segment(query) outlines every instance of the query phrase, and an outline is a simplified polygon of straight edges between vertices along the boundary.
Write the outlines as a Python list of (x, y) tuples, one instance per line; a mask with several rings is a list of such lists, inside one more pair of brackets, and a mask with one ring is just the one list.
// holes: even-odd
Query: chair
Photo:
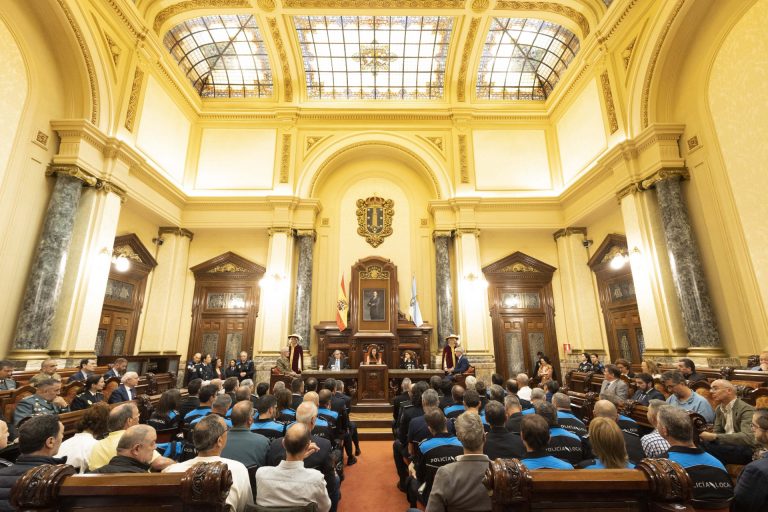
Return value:
[(248, 505), (245, 510), (247, 512), (316, 512), (317, 508), (315, 503), (311, 503), (301, 506), (277, 507), (268, 507), (257, 505)]

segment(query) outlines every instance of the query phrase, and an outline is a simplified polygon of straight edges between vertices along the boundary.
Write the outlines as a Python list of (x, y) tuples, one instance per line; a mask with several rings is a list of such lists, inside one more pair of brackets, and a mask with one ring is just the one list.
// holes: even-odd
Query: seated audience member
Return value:
[(591, 354), (590, 357), (590, 361), (592, 365), (592, 371), (596, 373), (603, 373), (605, 368), (605, 367), (602, 362), (600, 362), (598, 354)]
[(179, 412), (181, 397), (180, 390), (174, 388), (163, 392), (152, 414), (146, 423), (157, 430), (165, 430), (174, 429), (179, 427), (182, 419)]
[(285, 425), (276, 420), (277, 412), (277, 401), (274, 395), (266, 395), (259, 399), (258, 410), (258, 418), (254, 420), (250, 428), (251, 431), (262, 435), (271, 440), (284, 436), (285, 431)]
[[(261, 397), (267, 395), (265, 394), (269, 394), (269, 383), (265, 382), (259, 382), (256, 386), (256, 393), (257, 397)], [(285, 385), (283, 382), (283, 387), (285, 387)]]
[(202, 386), (202, 380), (198, 378), (190, 380), (187, 386), (188, 395), (182, 398), (179, 407), (179, 415), (182, 419), (191, 411), (198, 408), (200, 406), (200, 402), (198, 394)]
[(667, 399), (667, 404), (689, 411), (693, 411), (703, 416), (707, 423), (712, 423), (715, 418), (714, 412), (711, 406), (707, 400), (688, 387), (684, 375), (678, 371), (666, 371), (662, 376), (662, 381), (666, 389), (672, 393)]
[(287, 424), (295, 421), (295, 409), (293, 409), (293, 398), (291, 392), (286, 389), (281, 389), (274, 393), (274, 395), (277, 401), (278, 415), (277, 420), (283, 423)]
[(410, 423), (414, 418), (425, 415), (422, 405), (422, 394), (426, 391), (428, 386), (426, 382), (421, 381), (413, 385), (411, 391), (411, 405), (402, 409), (402, 412), (397, 427), (397, 438), (393, 444), (393, 456), (399, 479), (398, 484), (398, 488), (405, 493), (405, 484), (408, 474), (408, 463), (411, 457), (408, 451), (407, 437)]
[(532, 407), (528, 409), (524, 409), (522, 412), (523, 415), (529, 415), (535, 413), (535, 407), (540, 404), (546, 402), (546, 395), (544, 391), (540, 388), (534, 388), (531, 392), (531, 402)]
[[(319, 380), (314, 377), (309, 377), (304, 381), (304, 386), (301, 391), (303, 393), (310, 392), (317, 392), (319, 385)], [(329, 380), (334, 380), (332, 379), (326, 379), (326, 383)]]
[(217, 395), (218, 389), (214, 384), (208, 384), (201, 387), (198, 394), (199, 406), (189, 412), (182, 418), (185, 425), (190, 425), (195, 419), (206, 416), (210, 414), (213, 401)]
[(78, 368), (80, 369), (69, 378), (68, 382), (73, 382), (78, 381), (85, 382), (89, 376), (93, 375), (97, 366), (96, 358), (91, 358), (89, 359), (81, 359)]
[(289, 356), (290, 349), (286, 346), (281, 348), (279, 357), (276, 361), (276, 367), (280, 375), (287, 375), (293, 377), (297, 376), (297, 373), (292, 370), (290, 361)]
[(555, 380), (549, 380), (542, 386), (546, 394), (545, 398), (547, 402), (551, 402), (553, 395), (559, 391), (560, 387), (559, 383)]
[[(107, 425), (110, 432), (108, 436), (98, 441), (93, 448), (90, 456), (88, 460), (88, 467), (91, 472), (109, 463), (112, 458), (117, 454), (117, 448), (120, 439), (125, 431), (129, 428), (139, 423), (139, 413), (138, 409), (134, 403), (125, 403), (117, 406), (110, 411)], [(157, 471), (161, 470), (174, 462), (174, 461), (161, 456), (156, 451), (154, 451), (151, 465), (153, 469)]]
[(310, 430), (305, 424), (297, 422), (288, 429), (282, 443), (286, 452), (286, 460), (282, 461), (275, 467), (260, 467), (256, 473), (256, 485), (258, 489), (256, 504), (265, 507), (283, 507), (302, 506), (312, 503), (316, 504), (318, 512), (328, 512), (332, 506), (326, 487), (326, 483), (321, 473), (304, 467), (304, 460), (318, 451), (318, 447), (311, 439)]
[[(765, 484), (768, 480), (768, 452), (765, 452), (762, 457), (748, 464), (741, 473), (737, 482), (735, 490), (735, 505), (734, 510), (741, 512), (763, 512), (768, 509), (768, 488)], [(768, 409), (760, 408), (755, 411), (752, 418), (751, 427), (755, 434), (756, 441), (763, 446), (768, 446)]]
[(215, 397), (212, 402), (209, 414), (204, 416), (197, 416), (188, 424), (192, 426), (196, 425), (204, 417), (210, 415), (218, 415), (223, 418), (228, 428), (232, 428), (232, 422), (227, 416), (232, 400), (229, 395), (223, 394)]
[(398, 421), (401, 405), (410, 402), (411, 379), (406, 377), (402, 380), (401, 385), (401, 393), (394, 398), (393, 403), (393, 428), (394, 426), (394, 422)]
[(86, 410), (77, 425), (77, 433), (62, 443), (55, 458), (66, 458), (68, 464), (78, 469), (80, 473), (85, 473), (88, 469), (88, 461), (94, 447), (98, 442), (108, 431), (109, 406), (105, 402), (100, 402)]
[(546, 451), (550, 438), (550, 430), (547, 420), (537, 414), (524, 416), (521, 426), (521, 437), (527, 453), (519, 460), (530, 470), (541, 469), (573, 469), (572, 465), (556, 457), (551, 455)]
[[(305, 392), (305, 384), (303, 380), (299, 376), (291, 381), (292, 403), (292, 407), (295, 411), (304, 400), (303, 396)], [(313, 391), (317, 388), (313, 389), (309, 389), (306, 391)], [(274, 389), (272, 393), (277, 393)]]
[(247, 468), (240, 462), (220, 456), (227, 443), (227, 427), (222, 417), (213, 414), (203, 418), (195, 425), (193, 433), (193, 443), (198, 454), (196, 457), (183, 462), (170, 465), (162, 471), (168, 473), (185, 472), (197, 463), (224, 462), (232, 474), (232, 483), (225, 502), (236, 512), (243, 512), (247, 506), (253, 503), (252, 489)]
[(426, 512), (444, 512), (449, 510), (483, 512), (489, 512), (492, 508), (490, 498), (482, 482), (484, 476), (490, 460), (483, 452), (484, 430), (482, 424), (477, 416), (470, 414), (463, 414), (456, 421), (457, 436), (462, 446), (462, 455), (457, 456), (455, 462), (440, 466), (435, 474)]
[(544, 402), (535, 406), (536, 414), (542, 416), (547, 422), (550, 428), (550, 438), (546, 448), (546, 452), (573, 465), (577, 464), (583, 459), (582, 440), (580, 437), (560, 427), (557, 420), (557, 414), (553, 404)]
[[(426, 505), (430, 495), (436, 469), (455, 460), (457, 456), (463, 453), (462, 445), (456, 437), (448, 432), (445, 417), (442, 411), (436, 405), (423, 415), (430, 433), (430, 437), (420, 442), (412, 463), (409, 468), (409, 476), (406, 483), (408, 501), (411, 507), (416, 507), (418, 501)], [(433, 390), (427, 390), (424, 394), (433, 393)]]
[(110, 396), (109, 401), (110, 404), (118, 403), (137, 399), (136, 398), (136, 387), (140, 378), (136, 372), (126, 372), (121, 379), (121, 384), (114, 390)]
[(666, 401), (653, 399), (649, 402), (647, 414), (647, 421), (655, 428), (652, 432), (646, 435), (641, 438), (641, 443), (645, 457), (652, 458), (666, 458), (668, 450), (670, 446), (668, 442), (659, 434), (657, 427), (657, 415), (659, 408), (666, 405)]
[(453, 403), (444, 408), (444, 413), (447, 418), (455, 418), (462, 414), (465, 410), (463, 403), (463, 400), (465, 391), (463, 387), (457, 384), (451, 387), (451, 399)]
[(472, 389), (467, 389), (464, 394), (464, 403), (465, 411), (477, 414), (481, 419), (486, 430), (488, 432), (489, 426), (485, 418), (485, 414), (481, 409), (482, 403), (476, 390)]
[(505, 399), (504, 405), (507, 418), (505, 425), (506, 430), (515, 434), (519, 434), (521, 430), (521, 423), (524, 416), (523, 416), (519, 398), (513, 394), (509, 394)]
[(713, 432), (701, 432), (700, 437), (702, 442), (701, 447), (725, 464), (749, 464), (752, 460), (752, 455), (757, 443), (752, 428), (752, 418), (755, 408), (736, 397), (736, 388), (732, 382), (725, 380), (715, 380), (711, 385), (710, 390), (712, 398), (717, 404), (716, 413)]
[(612, 395), (621, 400), (626, 400), (628, 397), (628, 384), (621, 379), (621, 373), (618, 367), (614, 365), (607, 365), (603, 373), (605, 377), (601, 387), (600, 393), (599, 395), (602, 400)]
[(519, 396), (519, 388), (518, 383), (516, 379), (508, 379), (506, 383), (506, 389), (507, 395), (511, 394), (515, 395), (518, 399), (521, 407), (521, 410), (530, 409), (533, 407), (529, 400), (524, 399)]
[[(311, 433), (315, 428), (318, 417), (317, 407), (310, 400), (301, 404), (297, 410), (297, 422), (302, 424), (309, 430), (311, 442), (317, 446), (317, 450), (304, 460), (304, 467), (308, 469), (315, 469), (321, 473), (325, 481), (327, 493), (331, 502), (331, 512), (336, 509), (339, 499), (339, 479), (334, 469), (335, 462), (340, 459), (341, 455), (339, 451), (334, 449), (329, 441)], [(286, 460), (286, 452), (282, 437), (271, 442), (267, 459), (267, 466), (278, 466), (280, 462)]]
[(488, 401), (487, 392), (487, 388), (484, 381), (480, 380), (477, 380), (475, 386), (475, 390), (478, 394), (480, 401), (480, 405), (479, 410), (483, 412), (484, 408)]
[(61, 388), (61, 384), (60, 380), (49, 379), (38, 381), (35, 394), (26, 397), (17, 403), (14, 413), (14, 424), (17, 425), (26, 417), (39, 415), (57, 415), (64, 412), (69, 412), (69, 408), (67, 402), (59, 395)]
[(641, 361), (641, 369), (643, 373), (647, 373), (651, 375), (655, 379), (660, 379), (661, 375), (660, 366), (655, 361), (648, 359)]
[(506, 394), (502, 386), (497, 384), (493, 384), (487, 391), (488, 401), (495, 401), (503, 406), (504, 400)]
[(504, 380), (503, 376), (499, 373), (493, 373), (491, 376), (491, 381), (492, 385), (498, 385), (502, 387), (503, 389), (504, 384)]
[(247, 386), (238, 386), (235, 390), (235, 401), (232, 403), (236, 403), (242, 401), (251, 401), (251, 388)]
[(571, 412), (571, 404), (570, 397), (563, 393), (555, 393), (552, 398), (551, 404), (556, 408), (557, 416), (557, 420), (560, 427), (582, 438), (587, 434), (587, 426)]
[(238, 461), (248, 468), (255, 466), (259, 467), (265, 465), (270, 442), (264, 435), (250, 432), (250, 427), (253, 421), (253, 406), (249, 399), (236, 403), (232, 409), (231, 417), (232, 427), (229, 431), (226, 444), (221, 453), (222, 457)]
[(84, 390), (80, 393), (76, 395), (72, 401), (70, 408), (73, 411), (86, 409), (97, 403), (104, 401), (103, 394), (100, 392), (105, 388), (105, 383), (103, 377), (92, 373), (85, 380)]
[(640, 425), (633, 418), (619, 413), (618, 411), (624, 402), (613, 395), (607, 394), (605, 400), (613, 404), (613, 408), (616, 412), (616, 418), (615, 420), (621, 429), (626, 432), (634, 435), (640, 438)]
[[(286, 384), (282, 381), (276, 381), (272, 388), (272, 393), (276, 392), (280, 389), (287, 389)], [(267, 387), (265, 394), (259, 395), (260, 397), (270, 393), (269, 392), (269, 387)]]
[[(344, 393), (344, 382), (341, 380), (335, 380), (331, 405), (332, 409), (339, 413), (340, 428), (344, 436), (344, 450), (347, 455), (348, 465), (356, 463), (357, 458), (361, 453), (359, 437), (356, 423), (350, 420), (349, 415), (351, 408), (351, 403), (352, 397)], [(325, 386), (330, 390), (328, 382)], [(329, 381), (333, 379), (326, 379)]]
[(53, 359), (45, 359), (41, 365), (41, 371), (30, 379), (29, 385), (36, 387), (42, 382), (52, 379), (61, 383), (61, 376), (56, 372), (58, 365), (57, 361)]
[(0, 390), (11, 390), (17, 388), (17, 384), (12, 377), (14, 366), (12, 362), (3, 359), (0, 363)]
[(677, 363), (678, 371), (681, 372), (685, 379), (689, 384), (700, 381), (705, 381), (707, 380), (706, 376), (700, 373), (696, 372), (695, 363), (691, 359), (687, 358), (682, 358)]
[(426, 417), (428, 412), (439, 408), (439, 399), (437, 393), (432, 389), (427, 389), (421, 394), (422, 408), (425, 414), (415, 418), (410, 422), (407, 437), (407, 446), (411, 446), (411, 443), (419, 443), (432, 436), (427, 424)]
[(518, 387), (517, 396), (522, 400), (530, 402), (532, 390), (529, 386), (529, 377), (524, 373), (519, 373), (516, 377)]
[(636, 467), (629, 460), (624, 439), (625, 434), (612, 419), (602, 417), (596, 417), (589, 424), (589, 437), (592, 452), (596, 458), (584, 460), (577, 466), (584, 469), (632, 469)]
[(316, 428), (312, 433), (329, 440), (332, 444), (336, 445), (338, 441), (343, 441), (343, 434), (340, 428), (338, 412), (331, 410), (331, 400), (332, 394), (330, 390), (326, 389), (322, 389), (318, 394), (318, 418)]
[(121, 379), (127, 370), (128, 362), (125, 358), (117, 358), (113, 363), (111, 367), (104, 375), (105, 382), (111, 378), (116, 378)]
[[(621, 416), (619, 415), (615, 405), (611, 401), (605, 400), (599, 400), (595, 405), (593, 409), (593, 417), (600, 417), (609, 419), (616, 423), (622, 432), (626, 450), (629, 456), (629, 460), (635, 463), (640, 462), (644, 457), (641, 441), (639, 436), (630, 430), (622, 428)], [(588, 435), (585, 439), (585, 448), (589, 451), (591, 448), (591, 441)]]
[(469, 389), (476, 390), (475, 388), (477, 380), (475, 376), (471, 375), (470, 375), (465, 378), (465, 389)]
[[(759, 358), (759, 365), (751, 368), (752, 371), (761, 371), (768, 372), (768, 351), (761, 351)], [(4, 389), (0, 385), (0, 389)], [(2, 363), (0, 361), (0, 366)]]
[(665, 399), (663, 394), (654, 388), (653, 377), (647, 373), (639, 373), (634, 376), (635, 384), (637, 390), (631, 399), (641, 405), (648, 405), (649, 401), (654, 399), (663, 400)]
[(730, 499), (733, 495), (733, 487), (731, 479), (724, 465), (714, 457), (696, 446), (692, 441), (693, 427), (690, 417), (684, 410), (669, 406), (659, 408), (658, 415), (658, 430), (660, 434), (670, 445), (668, 452), (668, 458), (682, 466), (691, 478), (693, 485), (693, 498), (699, 500), (710, 501)]
[(21, 454), (13, 465), (0, 468), (0, 511), (15, 511), (16, 507), (11, 507), (9, 500), (12, 487), (23, 474), (32, 468), (46, 464), (65, 464), (64, 460), (55, 458), (63, 439), (64, 427), (56, 415), (42, 415), (33, 417), (23, 423), (19, 428), (19, 448)]
[(635, 376), (634, 372), (631, 371), (631, 363), (627, 360), (622, 358), (618, 358), (614, 363), (619, 369), (622, 376), (627, 377), (631, 381)]
[[(0, 450), (5, 449), (8, 445), (9, 435), (10, 433), (8, 425), (4, 420), (0, 420)], [(0, 467), (6, 467), (12, 465), (12, 463), (0, 457)]]
[(92, 472), (99, 474), (128, 473), (145, 473), (149, 472), (151, 462), (155, 453), (157, 437), (155, 429), (147, 425), (134, 425), (126, 430), (121, 437), (116, 448), (116, 455), (105, 465)]
[(236, 401), (235, 396), (235, 390), (239, 385), (239, 381), (237, 377), (229, 377), (224, 380), (223, 385), (223, 393), (229, 395), (233, 404)]
[(484, 452), (492, 461), (498, 458), (508, 459), (522, 457), (525, 452), (525, 449), (519, 436), (507, 430), (504, 425), (507, 419), (505, 412), (504, 406), (494, 400), (489, 402), (485, 409), (486, 419), (490, 426), (490, 430), (487, 435), (485, 443)]
[(583, 351), (581, 358), (577, 371), (586, 373), (593, 371), (589, 353)]

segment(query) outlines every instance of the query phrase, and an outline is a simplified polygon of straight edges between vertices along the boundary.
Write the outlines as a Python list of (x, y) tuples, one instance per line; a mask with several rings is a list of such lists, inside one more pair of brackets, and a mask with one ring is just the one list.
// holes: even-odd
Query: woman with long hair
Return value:
[(648, 359), (644, 359), (641, 363), (642, 372), (650, 374), (654, 379), (661, 379), (661, 371), (659, 365), (655, 361)]
[(234, 377), (238, 377), (239, 381), (239, 371), (237, 367), (237, 361), (234, 359), (230, 359), (227, 367), (224, 371), (224, 378)]
[(545, 384), (549, 381), (553, 379), (553, 368), (549, 359), (548, 356), (542, 355), (539, 361), (539, 365), (537, 375), (539, 378), (541, 384)]
[(589, 437), (592, 450), (596, 457), (595, 459), (586, 460), (578, 465), (584, 469), (633, 469), (634, 465), (629, 460), (623, 434), (616, 422), (608, 418), (598, 417), (589, 422)]
[(590, 358), (590, 354), (584, 351), (581, 356), (581, 360), (577, 370), (580, 372), (589, 372), (593, 371), (593, 367)]
[(174, 388), (163, 392), (157, 405), (147, 423), (157, 430), (164, 430), (176, 428), (180, 425), (181, 420), (181, 416), (178, 411), (181, 398), (180, 390)]

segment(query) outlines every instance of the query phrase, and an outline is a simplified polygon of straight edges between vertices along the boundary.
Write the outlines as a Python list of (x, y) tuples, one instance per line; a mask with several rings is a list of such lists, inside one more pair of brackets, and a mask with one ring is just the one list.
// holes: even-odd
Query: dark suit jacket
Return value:
[(87, 378), (87, 375), (81, 370), (80, 370), (69, 378), (68, 382), (72, 382), (77, 381), (85, 382)]
[(765, 484), (768, 479), (768, 456), (763, 456), (762, 458), (750, 463), (745, 467), (738, 480), (735, 489), (735, 506), (734, 510), (741, 512), (760, 512), (768, 510), (768, 488)]
[[(349, 369), (349, 366), (346, 358), (341, 358), (340, 363), (340, 369)], [(331, 355), (329, 358), (326, 368), (327, 369), (334, 367), (335, 363), (335, 358)]]
[(136, 394), (136, 390), (133, 388), (133, 399), (130, 395), (128, 391), (122, 383), (110, 396), (109, 400), (109, 404), (118, 403), (128, 401), (135, 399)]
[(462, 357), (458, 359), (455, 365), (452, 374), (460, 374), (466, 372), (469, 368), (470, 364), (466, 356), (462, 355)]
[(103, 376), (104, 380), (106, 381), (111, 378), (114, 377), (120, 378), (120, 377), (113, 369), (109, 369)]

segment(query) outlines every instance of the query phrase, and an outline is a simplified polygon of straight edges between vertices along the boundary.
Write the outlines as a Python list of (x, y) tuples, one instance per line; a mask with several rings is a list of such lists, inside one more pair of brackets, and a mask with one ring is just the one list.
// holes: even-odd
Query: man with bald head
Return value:
[(752, 419), (755, 408), (736, 397), (736, 389), (732, 382), (725, 380), (714, 380), (710, 386), (711, 396), (717, 404), (713, 432), (702, 432), (699, 437), (703, 442), (701, 447), (725, 464), (747, 464), (752, 461), (753, 450), (758, 446), (752, 427)]
[(266, 464), (266, 458), (270, 443), (268, 438), (261, 434), (249, 431), (253, 420), (254, 409), (251, 400), (238, 401), (233, 407), (230, 418), (233, 426), (228, 433), (227, 442), (221, 454), (223, 457), (241, 462), (247, 467), (255, 466), (260, 467)]
[(93, 473), (101, 474), (124, 473), (148, 473), (155, 449), (157, 437), (155, 429), (147, 425), (134, 425), (126, 430), (121, 437), (117, 446), (117, 455), (113, 457), (108, 464), (97, 469)]
[[(317, 471), (305, 467), (304, 461), (320, 449), (311, 439), (311, 429), (304, 423), (298, 422), (290, 426), (281, 442), (286, 452), (286, 460), (282, 461), (275, 467), (260, 467), (256, 473), (256, 483), (258, 490), (256, 504), (265, 507), (297, 507), (315, 503), (319, 512), (328, 512), (331, 507), (331, 503), (322, 474)], [(303, 402), (297, 411), (297, 417), (304, 416), (313, 409), (313, 404), (309, 402)], [(316, 408), (313, 413), (316, 417)]]
[[(629, 460), (634, 464), (639, 463), (645, 456), (640, 437), (635, 434), (622, 429), (622, 431)], [(595, 404), (593, 411), (593, 416), (607, 418), (619, 424), (619, 415), (616, 407), (610, 400), (598, 400)], [(591, 452), (591, 446), (589, 443), (589, 433), (584, 438), (584, 459), (593, 458)]]

